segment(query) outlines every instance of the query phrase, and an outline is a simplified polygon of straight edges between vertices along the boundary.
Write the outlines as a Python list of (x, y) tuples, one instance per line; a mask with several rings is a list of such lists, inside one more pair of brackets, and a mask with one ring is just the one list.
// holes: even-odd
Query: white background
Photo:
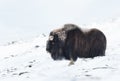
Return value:
[(48, 34), (52, 29), (57, 28), (66, 23), (72, 23), (80, 25), (89, 24), (93, 23), (94, 22), (100, 23), (110, 19), (117, 18), (119, 15), (120, 17), (120, 0), (0, 0), (0, 43), (8, 42), (9, 41), (22, 39), (37, 35), (43, 33)]

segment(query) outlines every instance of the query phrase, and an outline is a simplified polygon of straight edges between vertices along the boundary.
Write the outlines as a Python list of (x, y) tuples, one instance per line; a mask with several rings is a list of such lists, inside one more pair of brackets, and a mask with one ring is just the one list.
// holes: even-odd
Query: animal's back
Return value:
[(106, 38), (104, 34), (104, 33), (97, 29), (90, 29), (92, 30), (88, 32), (87, 35), (86, 40), (89, 41), (90, 46), (89, 44), (90, 47), (89, 52), (89, 57), (102, 56), (106, 55), (105, 54), (106, 46), (107, 41), (106, 43)]

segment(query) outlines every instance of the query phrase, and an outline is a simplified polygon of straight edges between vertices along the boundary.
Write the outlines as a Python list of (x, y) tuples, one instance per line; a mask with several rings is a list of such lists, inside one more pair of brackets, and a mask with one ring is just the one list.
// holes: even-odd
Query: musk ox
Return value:
[(55, 60), (60, 60), (64, 58), (64, 59), (71, 60), (70, 64), (74, 64), (72, 63), (77, 60), (77, 57), (82, 58), (92, 58), (98, 56), (105, 56), (106, 44), (106, 38), (104, 34), (100, 30), (93, 28), (95, 29), (92, 29), (85, 31), (80, 28), (76, 25), (72, 24), (65, 24), (62, 28), (51, 31), (49, 37), (48, 42), (47, 40), (46, 51), (48, 51), (51, 55), (51, 57)]

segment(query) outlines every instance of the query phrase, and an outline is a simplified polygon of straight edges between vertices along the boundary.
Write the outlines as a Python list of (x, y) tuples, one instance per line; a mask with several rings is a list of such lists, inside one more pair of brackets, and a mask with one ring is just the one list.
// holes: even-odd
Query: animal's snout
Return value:
[(48, 40), (46, 46), (46, 51), (49, 51), (50, 49), (50, 44)]

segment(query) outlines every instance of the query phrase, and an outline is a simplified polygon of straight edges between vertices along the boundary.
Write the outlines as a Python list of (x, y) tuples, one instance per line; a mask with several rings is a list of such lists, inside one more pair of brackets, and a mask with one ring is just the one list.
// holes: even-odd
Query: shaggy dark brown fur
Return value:
[(100, 30), (96, 29), (92, 29), (88, 31), (84, 31), (77, 26), (73, 24), (65, 24), (64, 27), (56, 30), (54, 30), (50, 33), (49, 40), (47, 42), (46, 50), (50, 53), (52, 58), (55, 60), (62, 59), (64, 58), (70, 60), (76, 61), (77, 59), (77, 57), (84, 58), (92, 58), (98, 56), (103, 56), (105, 55), (106, 45), (106, 38), (105, 36)]

